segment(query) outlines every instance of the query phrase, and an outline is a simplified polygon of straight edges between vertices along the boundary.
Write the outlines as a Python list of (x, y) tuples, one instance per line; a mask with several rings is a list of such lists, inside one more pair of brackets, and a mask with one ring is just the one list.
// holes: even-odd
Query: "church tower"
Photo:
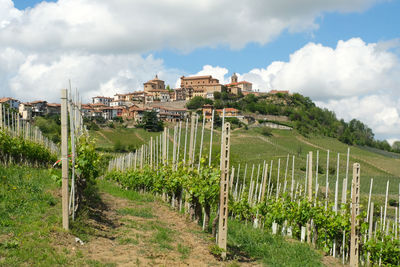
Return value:
[(231, 77), (231, 83), (237, 83), (238, 82), (238, 78), (236, 74), (237, 73), (233, 73), (233, 75)]

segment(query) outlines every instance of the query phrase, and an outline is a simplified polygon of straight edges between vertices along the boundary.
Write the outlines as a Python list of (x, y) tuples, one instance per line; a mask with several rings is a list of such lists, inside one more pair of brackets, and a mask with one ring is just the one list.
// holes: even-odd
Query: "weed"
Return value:
[(181, 259), (183, 260), (187, 258), (188, 258), (189, 255), (191, 251), (191, 248), (180, 243), (179, 243), (177, 247), (178, 251), (181, 255)]

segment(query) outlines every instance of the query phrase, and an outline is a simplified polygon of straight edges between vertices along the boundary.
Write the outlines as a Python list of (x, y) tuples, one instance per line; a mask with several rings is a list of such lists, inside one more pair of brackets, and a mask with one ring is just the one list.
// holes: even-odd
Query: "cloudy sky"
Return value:
[(339, 118), (349, 119), (356, 118), (368, 124), (380, 139), (400, 140), (400, 8), (400, 1), (391, 0), (251, 0), (247, 1), (225, 0), (113, 0), (67, 0), (51, 1), (29, 0), (0, 0), (0, 97), (11, 96), (23, 100), (45, 99), (49, 101), (58, 101), (61, 88), (67, 87), (69, 78), (74, 88), (78, 88), (87, 102), (93, 94), (111, 96), (115, 93), (140, 90), (143, 83), (157, 74), (174, 88), (181, 75), (210, 74), (227, 83), (232, 72), (238, 73), (239, 78), (252, 82), (254, 88), (264, 91), (275, 89), (301, 93), (310, 97), (320, 106), (334, 110)]

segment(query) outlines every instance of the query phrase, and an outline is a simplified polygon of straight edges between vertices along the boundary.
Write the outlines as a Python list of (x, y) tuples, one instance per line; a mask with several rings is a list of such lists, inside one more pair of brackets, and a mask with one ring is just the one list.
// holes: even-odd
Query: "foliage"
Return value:
[(209, 99), (201, 97), (202, 96), (196, 96), (187, 102), (186, 107), (189, 109), (198, 109), (205, 105), (206, 104), (213, 104), (213, 101)]
[(44, 165), (55, 162), (57, 160), (56, 155), (51, 154), (51, 153), (47, 148), (40, 144), (27, 140), (26, 140), (21, 137), (12, 137), (6, 132), (0, 130), (0, 160), (4, 162), (11, 159), (16, 162), (23, 163), (21, 162), (26, 162)]
[(60, 115), (54, 114), (50, 115), (47, 115), (43, 117), (37, 116), (35, 117), (34, 121), (34, 125), (38, 127), (43, 134), (45, 136), (51, 140), (55, 143), (60, 143), (61, 139), (61, 119)]
[(261, 134), (265, 136), (272, 136), (272, 133), (271, 128), (267, 127), (262, 127), (261, 130)]
[(163, 122), (160, 120), (159, 119), (156, 112), (154, 111), (148, 111), (144, 113), (143, 117), (142, 122), (138, 127), (141, 127), (145, 129), (150, 132), (158, 132), (163, 130), (164, 129)]
[(89, 201), (93, 200), (97, 198), (97, 190), (95, 184), (95, 179), (100, 175), (102, 163), (100, 155), (95, 151), (95, 146), (94, 141), (91, 141), (88, 136), (84, 134), (78, 140), (77, 144), (77, 148), (75, 160), (76, 186), (76, 196), (77, 210), (82, 206), (88, 205)]
[[(61, 197), (58, 197), (58, 181), (52, 177), (61, 177), (61, 170), (53, 169), (32, 168), (17, 166), (12, 166), (5, 168), (0, 165), (0, 262), (0, 266), (89, 266), (87, 259), (83, 258), (79, 246), (74, 251), (69, 248), (61, 249), (56, 244), (60, 244), (60, 239), (68, 238), (69, 235), (62, 229), (61, 218)], [(81, 257), (77, 257), (80, 253)], [(100, 266), (99, 262), (96, 266)]]

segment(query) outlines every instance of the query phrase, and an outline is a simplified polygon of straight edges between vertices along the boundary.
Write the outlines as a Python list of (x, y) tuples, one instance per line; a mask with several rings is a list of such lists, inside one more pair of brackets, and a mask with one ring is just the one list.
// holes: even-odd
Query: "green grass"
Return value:
[(67, 239), (71, 237), (62, 229), (61, 218), (61, 207), (60, 198), (56, 197), (54, 193), (58, 190), (58, 184), (54, 176), (58, 171), (43, 169), (36, 169), (16, 166), (7, 168), (0, 166), (0, 266), (72, 266), (74, 265), (105, 266), (99, 262), (85, 259), (79, 249), (71, 251), (62, 244), (63, 240), (68, 243)]
[(155, 217), (153, 214), (151, 207), (145, 207), (143, 208), (125, 208), (117, 210), (117, 213), (124, 215), (129, 215), (144, 218), (151, 218)]
[(142, 194), (138, 192), (131, 190), (126, 190), (122, 189), (118, 186), (117, 185), (110, 182), (104, 180), (98, 179), (97, 184), (99, 188), (99, 190), (106, 192), (114, 196), (127, 199), (132, 201), (141, 202), (150, 202), (154, 201), (155, 197), (153, 195), (149, 194)]
[(170, 244), (173, 240), (173, 238), (174, 234), (176, 233), (167, 227), (165, 227), (157, 225), (156, 227), (155, 225), (156, 230), (153, 235), (151, 241), (154, 243), (158, 244), (159, 248), (162, 249), (166, 249), (170, 250), (173, 249), (172, 245)]
[(190, 254), (191, 250), (191, 248), (180, 243), (179, 243), (177, 247), (178, 251), (181, 255), (181, 259), (183, 260), (187, 258)]
[(322, 256), (317, 252), (311, 249), (308, 245), (297, 242), (298, 241), (289, 242), (279, 235), (273, 235), (263, 230), (253, 228), (251, 224), (245, 226), (243, 223), (235, 221), (229, 221), (228, 229), (228, 250), (239, 250), (244, 252), (248, 257), (256, 259), (268, 266), (324, 266), (321, 262)]
[(114, 129), (110, 128), (104, 128), (97, 131), (90, 131), (90, 135), (96, 139), (97, 147), (104, 148), (113, 148), (114, 144), (116, 144), (118, 140), (123, 146), (128, 147), (128, 146), (135, 147), (139, 147), (144, 142), (148, 142), (152, 136), (154, 139), (160, 133), (152, 133), (148, 132), (143, 129), (139, 128), (118, 128)]

